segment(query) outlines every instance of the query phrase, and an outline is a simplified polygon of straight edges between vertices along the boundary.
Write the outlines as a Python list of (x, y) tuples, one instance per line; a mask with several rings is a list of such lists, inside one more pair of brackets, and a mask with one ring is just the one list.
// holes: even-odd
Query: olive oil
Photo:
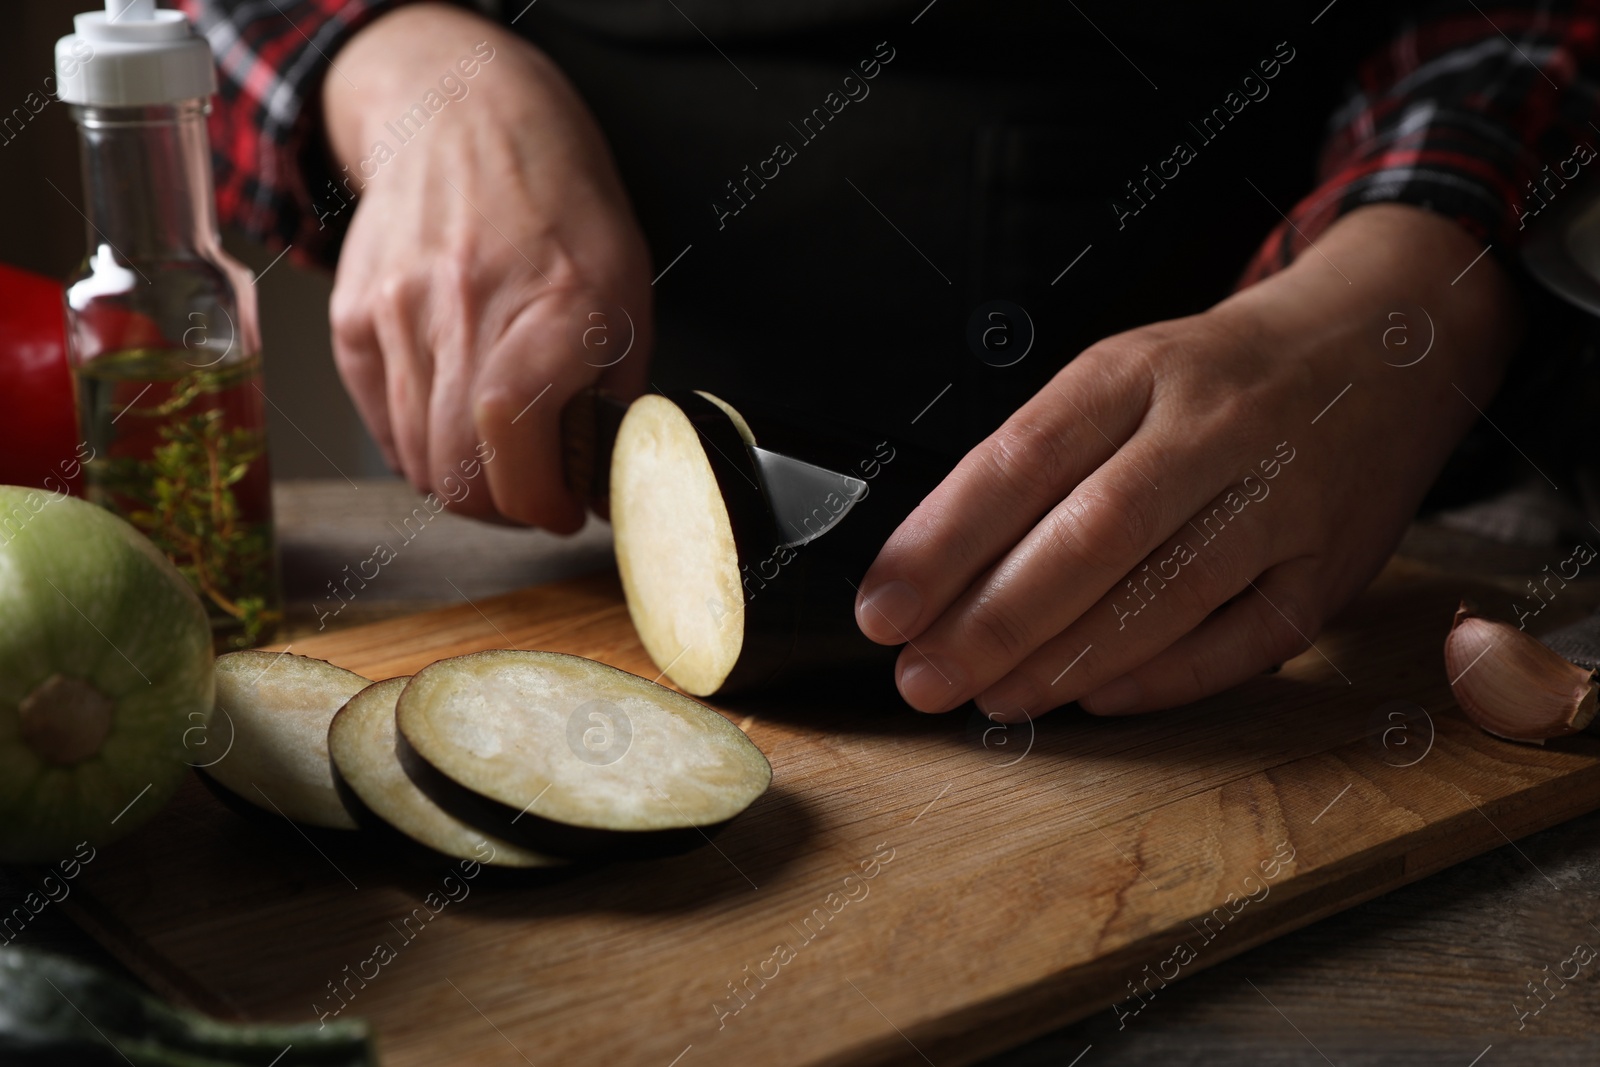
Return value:
[(217, 649), (251, 647), (269, 638), (282, 613), (272, 518), (260, 357), (207, 363), (207, 354), (186, 349), (134, 348), (96, 356), (76, 368), (81, 429), (92, 456), (84, 468), (86, 497), (124, 517), (166, 553), (195, 589), (208, 612)]
[(84, 12), (56, 48), (58, 95), (71, 109), (81, 149), (86, 256), (65, 288), (67, 329), (83, 440), (85, 495), (127, 519), (172, 559), (205, 604), (219, 650), (264, 641), (282, 615), (273, 532), (265, 437), (256, 285), (250, 271), (225, 251), (218, 232), (206, 115), (217, 84), (215, 63), (206, 40), (179, 10), (158, 9), (153, 0), (106, 0), (107, 13)]

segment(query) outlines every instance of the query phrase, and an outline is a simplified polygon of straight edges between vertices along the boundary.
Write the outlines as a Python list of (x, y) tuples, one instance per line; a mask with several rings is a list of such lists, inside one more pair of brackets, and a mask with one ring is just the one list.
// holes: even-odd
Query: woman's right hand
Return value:
[[(573, 87), (543, 53), (502, 27), (456, 7), (430, 3), (402, 7), (361, 30), (334, 56), (321, 93), (329, 145), (359, 195), (338, 264), (330, 311), (336, 362), (345, 386), (389, 461), (420, 491), (432, 490), (458, 511), (571, 533), (584, 523), (584, 503), (562, 482), (560, 410), (577, 391), (598, 382), (626, 399), (644, 390), (652, 335), (649, 255), (602, 133)], [(483, 482), (463, 477), (482, 458)]]

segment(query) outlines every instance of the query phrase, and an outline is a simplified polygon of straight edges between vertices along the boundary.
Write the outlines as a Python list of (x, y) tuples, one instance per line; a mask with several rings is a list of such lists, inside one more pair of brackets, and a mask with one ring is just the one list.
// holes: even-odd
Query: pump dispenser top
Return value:
[(181, 11), (157, 9), (154, 0), (106, 0), (104, 11), (85, 12), (74, 16), (75, 33), (59, 38), (55, 48), (57, 95), (65, 103), (98, 107), (131, 107), (168, 104), (187, 99), (210, 97), (217, 87), (210, 47)]

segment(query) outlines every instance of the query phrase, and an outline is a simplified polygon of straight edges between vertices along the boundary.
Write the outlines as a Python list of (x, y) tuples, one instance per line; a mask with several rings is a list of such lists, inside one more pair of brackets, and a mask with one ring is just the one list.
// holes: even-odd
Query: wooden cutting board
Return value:
[[(406, 864), (360, 836), (332, 842), (241, 820), (194, 783), (152, 823), (86, 866), (68, 905), (83, 924), (163, 992), (220, 1014), (310, 1022), (335, 1010), (373, 1020), (386, 1064), (786, 1065), (968, 1062), (1095, 1011), (1117, 1011), (1129, 1025), (1159, 1025), (1163, 985), (1289, 930), (1600, 804), (1600, 741), (1581, 737), (1539, 748), (1496, 741), (1471, 728), (1449, 698), (1440, 646), (1465, 581), (1394, 563), (1373, 589), (1282, 672), (1172, 714), (1100, 721), (1068, 710), (1004, 731), (965, 713), (919, 716), (892, 696), (824, 677), (759, 704), (724, 709), (771, 758), (773, 789), (708, 847), (674, 859), (611, 865), (539, 883), (465, 879), (451, 863)], [(292, 649), (380, 678), (409, 673), (438, 658), (496, 646), (580, 652), (653, 678), (611, 575), (600, 575), (297, 642)]]

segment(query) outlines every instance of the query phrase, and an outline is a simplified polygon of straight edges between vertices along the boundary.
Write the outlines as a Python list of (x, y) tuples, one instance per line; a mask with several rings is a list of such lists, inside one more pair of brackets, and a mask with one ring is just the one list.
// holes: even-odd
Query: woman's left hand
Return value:
[[(1100, 342), (1082, 353), (956, 467), (891, 536), (862, 582), (856, 618), (866, 636), (883, 644), (905, 643), (896, 666), (899, 691), (919, 711), (948, 711), (973, 698), (993, 718), (1016, 721), (1075, 700), (1094, 714), (1130, 713), (1177, 705), (1230, 687), (1308, 648), (1325, 620), (1360, 592), (1386, 560), (1452, 447), (1489, 401), (1513, 344), (1517, 311), (1499, 264), (1487, 256), (1453, 282), (1482, 249), (1455, 223), (1409, 206), (1361, 208), (1338, 222), (1289, 268), (1194, 317), (1154, 324)], [(1332, 664), (1348, 680), (1358, 664)]]

